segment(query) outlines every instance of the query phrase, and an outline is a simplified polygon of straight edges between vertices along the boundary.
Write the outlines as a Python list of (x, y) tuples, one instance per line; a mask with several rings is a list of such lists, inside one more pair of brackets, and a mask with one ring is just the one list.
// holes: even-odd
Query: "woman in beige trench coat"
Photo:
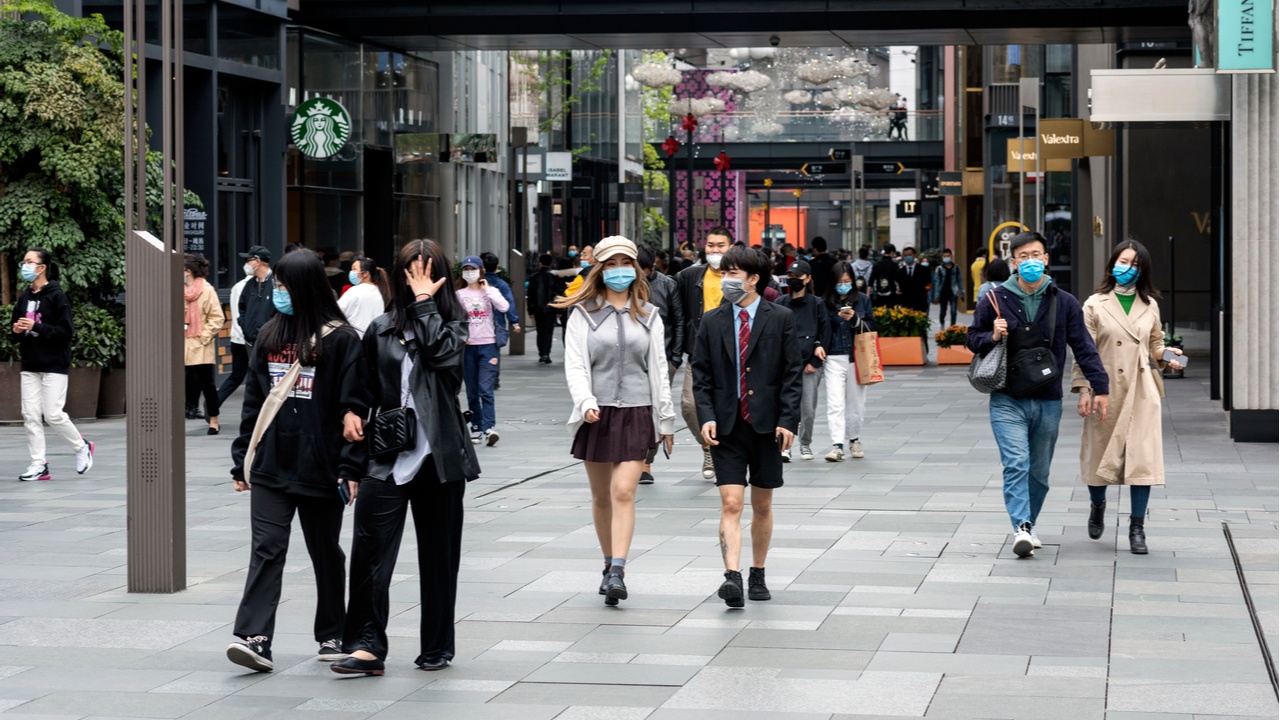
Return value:
[(197, 254), (185, 254), (184, 259), (184, 354), (187, 418), (199, 417), (196, 413), (199, 396), (203, 393), (205, 401), (205, 415), (209, 423), (208, 435), (219, 434), (219, 403), (215, 384), (216, 338), (224, 323), (225, 316), (215, 290), (205, 279), (209, 265), (209, 261)]
[[(1108, 485), (1129, 485), (1131, 502), (1129, 541), (1133, 554), (1147, 554), (1144, 523), (1151, 485), (1164, 485), (1163, 455), (1161, 429), (1161, 402), (1164, 392), (1160, 371), (1164, 366), (1164, 334), (1156, 299), (1161, 296), (1150, 280), (1151, 257), (1143, 245), (1129, 239), (1116, 246), (1107, 265), (1107, 274), (1097, 290), (1083, 305), (1084, 318), (1111, 382), (1109, 411), (1105, 421), (1091, 414), (1091, 387), (1078, 366), (1073, 365), (1072, 391), (1082, 395), (1077, 410), (1084, 419), (1081, 456), (1081, 478), (1089, 488), (1091, 505), (1087, 531), (1093, 540), (1102, 537)], [(1169, 365), (1180, 367), (1176, 360)]]

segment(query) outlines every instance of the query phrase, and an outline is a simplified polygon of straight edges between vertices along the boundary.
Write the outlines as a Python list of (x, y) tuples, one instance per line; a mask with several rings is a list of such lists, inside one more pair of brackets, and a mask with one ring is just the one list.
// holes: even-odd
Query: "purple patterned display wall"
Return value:
[[(695, 242), (700, 243), (709, 229), (718, 225), (724, 225), (735, 231), (735, 238), (739, 236), (737, 203), (745, 183), (745, 173), (731, 170), (725, 173), (717, 171), (695, 171), (693, 234)], [(676, 170), (677, 216), (674, 224), (677, 245), (687, 240), (690, 220), (687, 187), (687, 171), (690, 148), (685, 144), (688, 134), (682, 129), (681, 118), (672, 117), (670, 133), (684, 145), (673, 159)], [(714, 158), (723, 150), (729, 150), (723, 144), (723, 131), (731, 124), (726, 115), (718, 113), (700, 117), (698, 126), (693, 135), (695, 158)], [(726, 111), (734, 111), (737, 102), (734, 93), (726, 88), (711, 87), (705, 82), (710, 70), (684, 71), (682, 82), (674, 87), (673, 100), (692, 98), (715, 97), (725, 101)], [(721, 217), (722, 195), (724, 199), (724, 213)]]

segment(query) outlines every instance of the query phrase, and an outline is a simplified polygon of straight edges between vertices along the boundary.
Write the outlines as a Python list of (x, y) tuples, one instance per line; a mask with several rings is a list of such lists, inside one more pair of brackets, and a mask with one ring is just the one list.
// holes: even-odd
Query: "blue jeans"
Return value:
[(1034, 525), (1048, 492), (1050, 467), (1057, 439), (1062, 411), (1062, 401), (1012, 397), (997, 391), (991, 395), (989, 410), (991, 425), (999, 450), (1003, 467), (1004, 497), (1007, 511), (1015, 530), (1025, 523)]
[(499, 351), (496, 343), (481, 345), (467, 345), (464, 354), (464, 377), (469, 409), (472, 414), (472, 430), (485, 433), (496, 425), (494, 389), (499, 369)]
[(945, 329), (948, 325), (946, 318), (949, 309), (950, 315), (950, 325), (956, 325), (958, 305), (958, 296), (953, 296), (950, 298), (940, 298), (938, 303), (939, 305), (939, 323)]

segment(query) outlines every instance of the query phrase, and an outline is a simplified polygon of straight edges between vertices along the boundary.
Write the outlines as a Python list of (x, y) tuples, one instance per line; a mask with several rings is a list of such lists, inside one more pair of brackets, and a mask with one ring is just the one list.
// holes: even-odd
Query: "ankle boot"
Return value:
[(1102, 535), (1105, 529), (1105, 516), (1106, 502), (1101, 503), (1091, 503), (1088, 521), (1088, 534), (1091, 539), (1099, 539)]
[(1131, 517), (1130, 521), (1129, 538), (1131, 553), (1141, 555), (1149, 554), (1144, 529), (1145, 518), (1139, 517)]

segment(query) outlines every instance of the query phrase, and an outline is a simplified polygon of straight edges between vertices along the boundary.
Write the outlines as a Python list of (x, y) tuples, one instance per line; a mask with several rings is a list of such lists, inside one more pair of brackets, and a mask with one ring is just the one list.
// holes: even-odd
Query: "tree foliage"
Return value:
[[(669, 125), (669, 108), (673, 91), (671, 87), (651, 88), (641, 86), (641, 106), (646, 125), (642, 137), (648, 136), (652, 129)], [(665, 162), (651, 143), (642, 141), (644, 174), (643, 180), (645, 189), (670, 191)], [(642, 219), (643, 235), (646, 242), (660, 246), (666, 243), (666, 236), (670, 223), (663, 208), (645, 208)], [(664, 51), (644, 52), (642, 62), (666, 63), (668, 57)]]
[[(124, 282), (124, 209), (123, 205), (124, 129), (123, 35), (107, 26), (101, 15), (79, 18), (60, 13), (49, 0), (0, 0), (0, 254), (19, 258), (30, 246), (48, 248), (62, 270), (62, 280), (73, 300), (101, 302), (120, 293)], [(158, 154), (148, 154), (148, 203), (151, 228), (162, 208), (163, 172)], [(188, 193), (185, 202), (199, 206), (199, 199)]]
[[(574, 51), (566, 50), (538, 51), (536, 59), (517, 56), (517, 61), (529, 67), (534, 73), (536, 80), (534, 91), (537, 97), (543, 99), (543, 111), (538, 123), (539, 133), (545, 135), (563, 127), (564, 122), (588, 94), (602, 90), (601, 80), (605, 77), (613, 51), (605, 48), (582, 73), (575, 73), (573, 67)], [(589, 143), (568, 149), (575, 158), (591, 150)]]

